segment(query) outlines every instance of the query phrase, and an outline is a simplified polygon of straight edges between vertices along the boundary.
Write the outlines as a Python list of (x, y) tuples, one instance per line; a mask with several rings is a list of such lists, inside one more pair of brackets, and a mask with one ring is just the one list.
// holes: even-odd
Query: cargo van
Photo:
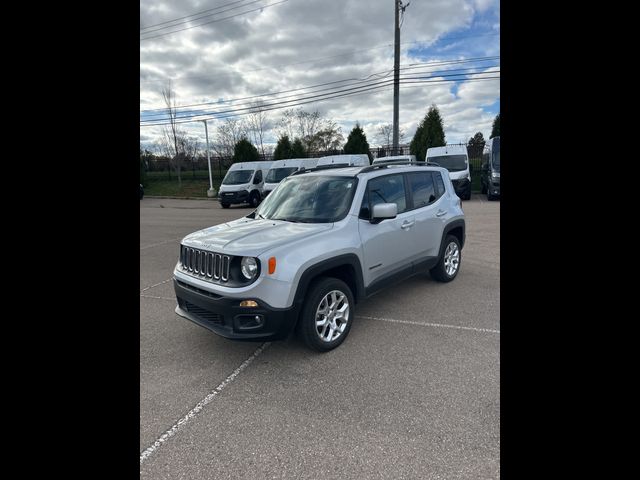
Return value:
[(314, 168), (318, 162), (319, 158), (295, 158), (291, 159), (287, 159), (277, 160), (273, 162), (266, 176), (261, 198), (265, 198), (279, 183), (282, 180), (291, 174), (303, 168), (307, 169)]
[(481, 171), (481, 190), (483, 194), (487, 194), (487, 199), (492, 200), (500, 196), (500, 136), (489, 139), (484, 149)]
[(258, 206), (262, 198), (262, 193), (264, 185), (264, 180), (270, 167), (273, 162), (269, 161), (257, 161), (255, 162), (242, 162), (232, 164), (224, 178), (221, 185), (218, 197), (220, 203), (223, 208), (228, 208), (232, 204), (236, 204), (247, 203), (254, 208)]
[(446, 168), (449, 172), (449, 176), (453, 184), (456, 194), (463, 200), (469, 200), (471, 195), (471, 179), (467, 149), (466, 145), (449, 145), (447, 146), (427, 148), (426, 159), (426, 163), (434, 163), (441, 167)]
[(363, 166), (370, 165), (369, 158), (367, 154), (344, 154), (340, 155), (334, 155), (321, 157), (318, 161), (316, 166), (319, 167), (331, 165), (336, 166)]
[(377, 164), (385, 162), (390, 162), (402, 164), (406, 164), (416, 162), (416, 155), (397, 155), (399, 156), (394, 156), (380, 157), (373, 160), (372, 164)]

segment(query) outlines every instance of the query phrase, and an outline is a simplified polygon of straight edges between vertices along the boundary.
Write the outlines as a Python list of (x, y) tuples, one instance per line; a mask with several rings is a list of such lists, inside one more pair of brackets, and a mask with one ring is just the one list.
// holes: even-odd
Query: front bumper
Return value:
[[(214, 294), (190, 285), (174, 278), (174, 287), (178, 303), (175, 312), (179, 315), (223, 337), (236, 340), (259, 341), (268, 341), (285, 339), (292, 331), (297, 320), (299, 308), (295, 305), (289, 308), (281, 309), (272, 307), (262, 300), (248, 296), (246, 300), (255, 300), (260, 307), (252, 308), (239, 306), (240, 299), (227, 297)], [(256, 316), (260, 318), (260, 322), (255, 322)]]
[(500, 195), (500, 178), (494, 179), (492, 177), (491, 181), (488, 186), (488, 191), (491, 195), (498, 196)]
[(234, 204), (243, 203), (249, 203), (249, 193), (245, 190), (240, 191), (230, 192), (221, 192), (218, 199), (220, 203)]
[(452, 180), (452, 183), (454, 187), (455, 192), (459, 197), (468, 196), (471, 191), (471, 182), (465, 177), (460, 179)]

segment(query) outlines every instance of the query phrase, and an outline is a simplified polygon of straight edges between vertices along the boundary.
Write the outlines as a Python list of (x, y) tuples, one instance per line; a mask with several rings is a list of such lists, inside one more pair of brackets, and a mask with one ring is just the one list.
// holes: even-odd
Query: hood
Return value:
[(450, 179), (453, 180), (457, 180), (462, 178), (466, 178), (470, 174), (468, 170), (462, 170), (464, 171), (449, 172)]
[(261, 219), (256, 220), (247, 218), (242, 218), (237, 220), (205, 229), (189, 235), (183, 239), (182, 244), (193, 247), (233, 255), (257, 256), (271, 248), (302, 239), (323, 231), (329, 230), (334, 227), (332, 223), (313, 224), (307, 223), (294, 223)]
[(233, 192), (237, 191), (248, 190), (249, 186), (249, 184), (245, 184), (229, 185), (221, 184), (220, 187), (219, 191), (222, 192)]

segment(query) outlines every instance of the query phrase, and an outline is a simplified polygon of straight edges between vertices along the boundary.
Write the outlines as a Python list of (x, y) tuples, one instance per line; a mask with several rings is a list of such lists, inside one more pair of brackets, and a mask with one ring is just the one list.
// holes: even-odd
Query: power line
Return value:
[(160, 37), (187, 30), (203, 26), (208, 24), (215, 23), (220, 21), (227, 20), (232, 18), (259, 10), (262, 10), (269, 7), (284, 3), (290, 0), (280, 0), (280, 1), (265, 5), (257, 8), (242, 12), (229, 16), (218, 19), (213, 20), (196, 25), (169, 32), (167, 32), (152, 36), (139, 39), (142, 41)]
[[(367, 77), (361, 78), (352, 78), (339, 80), (328, 82), (276, 92), (269, 92), (251, 96), (232, 99), (220, 102), (218, 101), (203, 102), (177, 106), (178, 109), (209, 105), (214, 105), (222, 103), (231, 103), (235, 101), (251, 99), (261, 97), (278, 95), (283, 93), (287, 93), (320, 87), (354, 80), (357, 81), (364, 81), (374, 75), (386, 73), (389, 75), (394, 69), (375, 72)], [(488, 56), (486, 57), (478, 57), (466, 59), (441, 61), (437, 62), (416, 62), (400, 68), (400, 70), (405, 70), (423, 68), (470, 63), (478, 61), (488, 61), (499, 60), (501, 56)], [(145, 113), (165, 110), (165, 108), (149, 109), (141, 110), (141, 113)]]
[[(387, 80), (382, 82), (340, 90), (339, 91), (317, 95), (309, 96), (287, 101), (264, 105), (260, 107), (260, 111), (267, 111), (285, 108), (289, 108), (305, 104), (318, 102), (385, 88), (393, 83), (393, 80)], [(243, 107), (245, 108), (232, 109), (224, 111), (212, 112), (206, 112), (196, 115), (186, 117), (179, 117), (175, 123), (188, 123), (205, 119), (201, 118), (196, 119), (196, 117), (225, 118), (247, 114), (251, 113), (254, 107)], [(475, 78), (461, 78), (446, 80), (433, 80), (433, 77), (404, 77), (400, 82), (404, 84), (429, 83), (433, 84), (457, 82), (463, 81), (468, 82), (477, 80), (501, 78), (498, 76)], [(146, 126), (169, 125), (165, 122), (149, 123), (142, 121), (140, 126)], [(480, 72), (471, 74), (461, 74), (464, 75), (482, 75), (498, 73), (500, 72)], [(245, 113), (237, 113), (240, 111), (245, 111)]]
[(236, 0), (236, 1), (221, 5), (205, 10), (192, 14), (166, 21), (140, 28), (141, 31), (162, 25), (191, 17), (197, 16), (201, 14), (211, 12), (211, 11), (226, 7), (234, 4), (241, 3), (247, 0)]
[[(190, 18), (174, 24), (172, 25), (163, 26), (146, 31), (141, 33), (141, 35), (146, 35), (155, 32), (172, 28), (177, 27), (181, 25), (196, 21), (230, 11), (246, 7), (253, 4), (263, 1), (264, 0), (253, 0), (248, 3), (242, 5), (238, 5), (218, 12), (211, 13), (195, 18)], [(164, 23), (168, 23), (175, 22), (176, 20), (173, 21), (167, 22)], [(239, 2), (233, 2), (234, 4)], [(245, 0), (239, 0), (242, 1), (247, 1)]]
[[(423, 72), (409, 72), (415, 74), (432, 73), (431, 77), (448, 77), (473, 74), (474, 72), (469, 73), (452, 73), (455, 72), (462, 72), (475, 69), (478, 67), (471, 67), (462, 69), (427, 71)], [(369, 85), (372, 80), (363, 79), (355, 82), (335, 87), (322, 88), (311, 92), (307, 92), (303, 95), (342, 88), (363, 83)], [(149, 113), (146, 110), (144, 115), (146, 118), (162, 116), (166, 116), (166, 108), (154, 110), (155, 113)], [(278, 95), (288, 92), (286, 91), (268, 95), (246, 97), (227, 102), (228, 103), (239, 100)], [(183, 118), (189, 113), (200, 112), (196, 115), (202, 115), (201, 110), (188, 110), (176, 112)], [(261, 108), (254, 102), (246, 102), (246, 103), (233, 104), (233, 108), (245, 105), (249, 105), (253, 108)], [(296, 97), (300, 95), (287, 95), (273, 100), (282, 100), (286, 98)], [(394, 71), (390, 70), (386, 75), (378, 78), (377, 81), (388, 76)], [(302, 87), (304, 88), (293, 89), (289, 91), (307, 90), (310, 87)], [(450, 74), (437, 75), (435, 74), (440, 71), (448, 72)], [(497, 67), (500, 65), (489, 65), (484, 68), (489, 68)], [(216, 105), (223, 102), (213, 102), (212, 105)], [(476, 73), (487, 73), (485, 72), (475, 72)], [(328, 82), (331, 83), (341, 83), (339, 82)]]
[[(345, 93), (320, 100), (313, 100), (305, 101), (290, 105), (282, 106), (277, 106), (263, 109), (262, 111), (269, 111), (284, 108), (289, 108), (310, 103), (315, 103), (319, 101), (330, 100), (336, 98), (348, 96), (355, 96), (384, 88), (389, 85), (372, 87), (358, 92)], [(446, 83), (450, 83), (459, 81), (461, 80), (441, 80), (439, 81), (419, 81), (405, 82), (401, 81), (401, 84)], [(246, 113), (222, 115), (208, 118), (205, 120), (222, 119), (245, 115), (252, 112), (244, 112)], [(489, 80), (499, 79), (499, 76), (494, 76), (475, 79), (468, 79), (464, 82), (484, 81)], [(203, 119), (190, 119), (182, 121), (178, 121), (175, 123), (192, 123), (201, 121), (206, 119), (202, 118)], [(169, 125), (169, 123), (163, 122), (165, 123), (141, 124), (140, 127), (151, 126), (158, 126)], [(409, 88), (418, 88), (417, 86), (415, 87), (406, 87)]]

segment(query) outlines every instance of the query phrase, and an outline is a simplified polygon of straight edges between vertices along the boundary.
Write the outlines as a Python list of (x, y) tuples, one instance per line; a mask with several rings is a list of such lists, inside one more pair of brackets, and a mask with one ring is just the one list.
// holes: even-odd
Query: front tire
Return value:
[(226, 209), (230, 207), (230, 204), (228, 203), (221, 203), (222, 208)]
[(252, 192), (250, 198), (249, 203), (252, 208), (257, 208), (260, 202), (259, 195), (257, 192)]
[(308, 289), (307, 299), (304, 304), (298, 324), (298, 335), (307, 347), (322, 352), (331, 350), (339, 346), (346, 338), (350, 330), (355, 314), (354, 308), (355, 302), (351, 291), (345, 282), (335, 278), (321, 277), (312, 282)]
[(450, 282), (456, 277), (460, 269), (461, 257), (461, 249), (459, 240), (454, 235), (447, 235), (445, 239), (444, 246), (442, 250), (442, 254), (436, 266), (431, 269), (430, 271), (431, 277), (440, 282)]

